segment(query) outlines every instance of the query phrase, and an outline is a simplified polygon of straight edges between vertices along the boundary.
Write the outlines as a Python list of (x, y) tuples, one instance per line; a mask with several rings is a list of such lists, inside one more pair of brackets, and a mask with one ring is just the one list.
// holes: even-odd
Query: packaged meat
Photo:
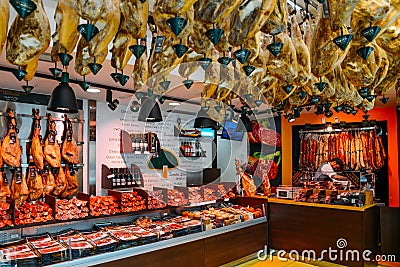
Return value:
[(34, 252), (29, 250), (30, 251), (16, 252), (5, 254), (5, 258), (8, 260), (16, 260), (23, 259), (36, 258), (38, 257)]
[(185, 192), (180, 191), (173, 189), (175, 190), (168, 190), (168, 205), (173, 206), (179, 206), (186, 205), (188, 202), (184, 193)]
[(116, 238), (123, 241), (130, 241), (138, 239), (139, 237), (135, 235), (131, 232), (126, 230), (108, 230), (109, 234)]
[(163, 200), (164, 198), (164, 194), (163, 196), (162, 190), (155, 190), (153, 191), (149, 191), (148, 194), (148, 209), (161, 209), (166, 207), (167, 205), (167, 203)]
[(90, 215), (94, 216), (109, 215), (115, 214), (120, 212), (118, 205), (119, 204), (115, 202), (115, 198), (112, 196), (91, 196), (90, 199)]
[(95, 246), (105, 246), (115, 243), (116, 243), (118, 242), (114, 239), (110, 237), (106, 237), (106, 238), (96, 240), (93, 242), (97, 245)]
[(85, 234), (85, 237), (88, 239), (92, 241), (94, 241), (108, 237), (108, 235), (106, 233), (102, 232), (94, 232), (96, 233)]
[(41, 249), (50, 247), (58, 245), (59, 245), (61, 244), (56, 241), (53, 240), (49, 241), (33, 242), (31, 242), (32, 246), (36, 249)]
[(18, 245), (5, 248), (1, 249), (0, 250), (0, 251), (3, 255), (8, 254), (19, 252), (22, 252), (31, 251), (31, 248), (26, 244), (21, 244), (23, 245)]
[(146, 209), (145, 201), (138, 193), (134, 191), (135, 192), (126, 193), (122, 193), (121, 196), (121, 212), (130, 212), (142, 210)]
[(30, 203), (23, 203), (16, 206), (15, 211), (15, 225), (23, 225), (35, 223), (51, 221), (54, 220), (53, 216), (53, 212), (49, 205), (41, 201), (37, 201)]
[(42, 254), (47, 254), (59, 252), (66, 251), (66, 248), (60, 244), (50, 247), (41, 249), (38, 249), (39, 253)]
[(62, 242), (68, 243), (69, 241), (70, 239), (71, 241), (72, 242), (83, 241), (85, 240), (83, 236), (79, 234), (74, 234), (72, 235), (59, 236), (56, 238)]
[(89, 209), (87, 205), (88, 203), (87, 201), (76, 199), (78, 198), (74, 197), (73, 198), (69, 200), (63, 199), (57, 199), (56, 202), (55, 218), (58, 220), (69, 220), (83, 218), (87, 217), (89, 214)]
[[(79, 241), (75, 242), (71, 242), (71, 248), (74, 249), (92, 249), (93, 247), (94, 246), (89, 243), (90, 242), (84, 241)], [(68, 243), (67, 244), (68, 246)]]

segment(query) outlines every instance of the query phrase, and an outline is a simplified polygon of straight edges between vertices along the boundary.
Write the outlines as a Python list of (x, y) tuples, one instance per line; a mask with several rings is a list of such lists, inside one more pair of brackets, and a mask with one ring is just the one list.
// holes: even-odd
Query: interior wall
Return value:
[[(398, 126), (397, 122), (396, 107), (391, 108), (375, 108), (368, 113), (370, 116), (370, 120), (387, 121), (388, 131), (388, 170), (389, 192), (389, 206), (394, 207), (400, 207), (400, 199), (399, 166), (399, 155)], [(314, 113), (304, 114), (294, 122), (290, 123), (283, 117), (281, 118), (282, 128), (282, 185), (291, 185), (292, 179), (292, 126), (297, 125), (303, 125), (307, 123), (314, 124), (321, 124), (323, 116), (317, 116)], [(361, 117), (365, 114), (358, 112), (355, 116), (342, 113), (335, 113), (331, 118), (325, 118), (327, 122), (335, 123), (335, 117), (337, 117), (339, 121), (354, 122), (360, 122), (364, 119)]]
[(248, 152), (248, 143), (247, 134), (245, 134), (242, 141), (234, 141), (218, 138), (217, 141), (218, 142), (217, 146), (218, 152), (217, 161), (217, 165), (221, 170), (221, 182), (234, 182), (236, 174), (236, 168), (234, 160), (235, 158), (239, 160), (243, 163), (243, 162), (247, 162)]

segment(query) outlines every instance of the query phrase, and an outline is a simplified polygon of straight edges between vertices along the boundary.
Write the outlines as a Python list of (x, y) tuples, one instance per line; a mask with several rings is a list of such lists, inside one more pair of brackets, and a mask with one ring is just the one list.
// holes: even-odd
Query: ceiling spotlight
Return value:
[(159, 122), (163, 120), (159, 104), (157, 103), (153, 97), (143, 97), (141, 100), (142, 104), (139, 112), (138, 119), (139, 121), (148, 122)]
[(113, 111), (116, 109), (119, 103), (119, 100), (118, 99), (114, 99), (113, 101), (108, 103), (108, 107)]
[(326, 109), (324, 113), (327, 118), (329, 118), (333, 116), (333, 114), (332, 110), (328, 109)]
[(78, 113), (78, 108), (77, 101), (73, 90), (68, 83), (69, 79), (69, 75), (67, 72), (63, 72), (60, 84), (52, 91), (51, 97), (49, 101), (47, 109), (51, 111), (57, 112), (70, 113)]
[(331, 123), (329, 122), (327, 123), (326, 124), (326, 130), (329, 131), (333, 131), (333, 128)]
[(109, 88), (106, 92), (106, 102), (111, 103), (112, 101), (112, 92)]
[(300, 112), (301, 112), (299, 108), (298, 107), (294, 107), (293, 109), (293, 113), (295, 118), (299, 118), (300, 116)]
[(135, 101), (132, 102), (130, 106), (130, 110), (133, 112), (138, 112), (140, 110), (140, 106), (139, 102), (135, 100)]
[(209, 128), (216, 129), (217, 127), (217, 122), (210, 118), (207, 112), (207, 109), (205, 109), (202, 107), (199, 111), (195, 119), (194, 124), (194, 128)]

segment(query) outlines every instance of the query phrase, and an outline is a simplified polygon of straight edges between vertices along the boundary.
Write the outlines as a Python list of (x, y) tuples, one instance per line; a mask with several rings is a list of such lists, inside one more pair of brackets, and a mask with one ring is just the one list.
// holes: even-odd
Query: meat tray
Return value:
[(82, 234), (88, 241), (92, 243), (95, 247), (96, 254), (100, 254), (102, 253), (115, 251), (117, 247), (118, 243), (114, 238), (110, 237), (110, 235), (106, 232), (102, 231), (96, 232), (98, 231), (92, 231), (90, 232), (82, 232)]
[(68, 200), (66, 199), (57, 199), (52, 196), (46, 196), (45, 202), (51, 207), (54, 212), (55, 219), (59, 221), (74, 220), (86, 218), (89, 214), (89, 201), (86, 199), (82, 199), (83, 194), (79, 193), (78, 197), (74, 197)]
[(53, 236), (68, 248), (69, 248), (71, 244), (71, 255), (72, 259), (74, 259), (89, 256), (95, 254), (95, 247), (82, 236), (78, 231), (72, 229), (68, 229), (55, 234)]
[(118, 247), (119, 249), (131, 247), (140, 245), (139, 242), (139, 237), (137, 236), (132, 232), (128, 230), (124, 227), (115, 227), (112, 229), (107, 229), (107, 232), (113, 237), (118, 240), (119, 245)]
[(180, 206), (185, 205), (188, 203), (188, 194), (187, 190), (183, 190), (179, 187), (175, 187), (175, 189), (169, 189), (167, 190), (168, 200), (167, 204), (172, 207)]
[(39, 264), (39, 258), (37, 254), (29, 247), (25, 239), (20, 239), (12, 242), (4, 243), (0, 245), (0, 251), (4, 254), (4, 259), (8, 260), (8, 262), (3, 262), (9, 266), (21, 266), (25, 267), (38, 266)]
[(68, 260), (67, 251), (65, 247), (60, 244), (59, 244), (52, 247), (41, 249), (38, 250), (40, 256), (41, 254), (41, 265), (45, 265), (44, 266)]

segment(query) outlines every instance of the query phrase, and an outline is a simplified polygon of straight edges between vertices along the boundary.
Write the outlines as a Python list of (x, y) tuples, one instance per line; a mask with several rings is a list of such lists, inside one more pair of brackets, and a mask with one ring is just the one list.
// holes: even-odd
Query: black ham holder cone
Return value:
[(27, 80), (26, 85), (22, 86), (21, 86), (24, 90), (26, 94), (29, 94), (34, 88), (34, 86), (30, 86), (28, 83), (28, 82)]
[(114, 82), (118, 83), (119, 81), (119, 76), (121, 76), (121, 74), (116, 71), (116, 72), (110, 74), (110, 75), (114, 81)]
[(206, 31), (206, 35), (213, 44), (216, 45), (220, 42), (221, 38), (224, 33), (224, 30), (219, 28), (214, 28)]
[(267, 48), (270, 52), (272, 54), (276, 57), (279, 55), (283, 46), (283, 43), (279, 42), (274, 42), (270, 44), (267, 47)]
[(86, 24), (80, 24), (77, 28), (78, 30), (87, 42), (89, 42), (99, 33), (99, 29), (93, 24), (88, 23)]
[(316, 103), (317, 105), (320, 100), (320, 97), (318, 96), (313, 96), (310, 101), (311, 101), (311, 103), (315, 105)]
[(176, 55), (180, 58), (187, 52), (189, 48), (188, 47), (188, 46), (181, 44), (176, 44), (172, 46), (174, 51), (175, 51)]
[(259, 100), (254, 101), (254, 103), (255, 103), (257, 107), (262, 106), (260, 105), (264, 102), (263, 101), (259, 99)]
[(217, 58), (219, 59), (217, 61), (221, 64), (223, 65), (221, 66), (227, 67), (231, 61), (232, 59), (229, 57), (224, 56), (224, 57)]
[(187, 89), (190, 89), (194, 82), (194, 81), (190, 79), (185, 79), (187, 80), (183, 80), (182, 82)]
[(89, 63), (88, 66), (94, 75), (95, 75), (101, 70), (102, 66), (101, 64), (96, 63), (96, 58), (94, 58), (94, 63)]
[(159, 85), (166, 91), (168, 90), (170, 85), (171, 81), (165, 80), (159, 83)]
[[(29, 0), (9, 0), (10, 4), (11, 4), (18, 14), (18, 15), (24, 19), (37, 9), (37, 6), (33, 1)], [(2, 0), (5, 1), (7, 0)]]
[(70, 62), (73, 58), (72, 55), (65, 53), (58, 53), (58, 57), (60, 60), (63, 66), (68, 66)]
[(389, 97), (383, 97), (379, 99), (383, 104), (387, 104), (388, 100), (389, 102)]
[(167, 24), (175, 35), (175, 36), (179, 37), (178, 36), (182, 31), (186, 25), (187, 24), (187, 20), (185, 18), (179, 17), (176, 16), (176, 17), (171, 18), (167, 20)]
[(27, 72), (26, 71), (21, 69), (19, 65), (18, 69), (12, 71), (13, 75), (20, 81), (27, 75)]
[(326, 82), (322, 82), (322, 78), (320, 76), (320, 80), (319, 82), (314, 84), (321, 93), (325, 88), (326, 88), (327, 84)]
[(242, 64), (244, 64), (247, 60), (249, 57), (251, 53), (251, 51), (250, 50), (241, 48), (242, 49), (237, 50), (233, 53), (236, 59)]
[(286, 94), (290, 94), (292, 91), (294, 87), (293, 85), (285, 85), (287, 86), (283, 86), (283, 90), (284, 90)]
[(298, 93), (299, 98), (303, 100), (306, 96), (308, 94), (304, 91), (302, 90), (299, 92)]
[(369, 42), (372, 42), (376, 37), (380, 31), (382, 29), (378, 26), (371, 26), (362, 30), (361, 33)]
[(129, 48), (132, 53), (136, 58), (137, 59), (139, 59), (143, 54), (146, 50), (146, 46), (142, 45), (133, 45), (129, 47)]
[(374, 95), (369, 95), (365, 98), (370, 102), (372, 102), (374, 100), (376, 96)]
[(359, 56), (365, 60), (367, 60), (369, 56), (372, 52), (374, 49), (374, 48), (370, 46), (366, 46), (361, 48), (360, 48), (356, 51)]
[(205, 71), (209, 66), (211, 64), (212, 60), (211, 58), (207, 58), (205, 55), (203, 58), (198, 59), (198, 63), (199, 61), (200, 63), (201, 68)]
[(79, 85), (86, 93), (87, 89), (91, 86), (86, 82), (85, 77), (86, 76), (83, 76), (83, 81), (79, 82)]
[(255, 69), (255, 67), (250, 65), (245, 65), (247, 66), (243, 66), (243, 69), (246, 75), (249, 76), (252, 74)]
[(123, 73), (119, 75), (118, 78), (119, 83), (123, 86), (125, 86), (125, 85), (129, 79), (129, 76), (125, 75)]
[(333, 39), (334, 44), (338, 46), (340, 49), (344, 51), (348, 46), (353, 37), (353, 35), (349, 34), (345, 34), (347, 35), (341, 35)]
[(56, 79), (61, 75), (62, 71), (62, 69), (56, 67), (56, 66), (53, 68), (49, 68), (50, 71), (55, 79)]

